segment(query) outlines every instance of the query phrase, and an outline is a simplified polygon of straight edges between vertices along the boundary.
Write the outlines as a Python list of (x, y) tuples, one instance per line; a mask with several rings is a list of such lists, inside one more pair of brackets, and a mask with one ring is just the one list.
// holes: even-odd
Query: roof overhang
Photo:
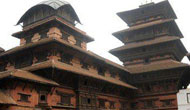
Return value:
[(127, 69), (126, 69), (122, 66), (111, 61), (100, 56), (93, 53), (94, 52), (87, 51), (75, 45), (73, 45), (61, 39), (51, 38), (43, 38), (45, 39), (41, 39), (40, 41), (34, 43), (30, 43), (25, 45), (16, 47), (5, 52), (1, 54), (0, 53), (0, 57), (4, 57), (12, 54), (17, 53), (19, 52), (27, 49), (36, 47), (42, 45), (55, 42), (56, 43), (63, 45), (75, 50), (84, 54), (87, 55), (87, 56), (95, 59), (102, 62), (102, 63), (112, 67), (123, 71), (128, 73)]
[(126, 67), (131, 73), (132, 74), (140, 74), (150, 72), (160, 71), (174, 69), (183, 68), (190, 67), (190, 65), (183, 63), (173, 60), (169, 59), (170, 60), (166, 60), (156, 61), (146, 65), (132, 66), (126, 66)]
[(11, 35), (17, 38), (22, 38), (20, 37), (25, 35), (24, 34), (34, 29), (35, 29), (41, 25), (44, 25), (50, 22), (55, 21), (62, 24), (63, 25), (71, 29), (75, 32), (76, 32), (82, 36), (83, 38), (87, 40), (87, 42), (91, 42), (95, 40), (94, 39), (86, 34), (85, 32), (77, 28), (72, 25), (71, 25), (58, 16), (53, 16), (49, 17), (47, 19), (43, 19), (36, 22), (28, 26), (24, 27), (23, 31), (17, 32), (18, 33), (14, 33)]
[(178, 37), (182, 38), (184, 37), (179, 28), (174, 19), (165, 19), (163, 20), (162, 18), (161, 20), (153, 21), (154, 22), (149, 22), (147, 23), (134, 26), (127, 29), (122, 30), (114, 33), (112, 35), (116, 37), (116, 38), (124, 43), (125, 43), (124, 38), (125, 37), (127, 37), (128, 33), (137, 31), (138, 30), (139, 30), (151, 27), (158, 25), (164, 24), (167, 23), (171, 23), (176, 31), (179, 35)]
[(31, 73), (31, 72), (26, 71), (17, 69), (18, 70), (5, 71), (0, 73), (0, 80), (6, 78), (16, 78), (29, 81), (34, 82), (40, 83), (43, 84), (55, 86), (59, 86), (59, 84), (53, 81), (42, 77)]
[(109, 77), (102, 76), (97, 74), (97, 73), (81, 68), (75, 67), (71, 65), (64, 63), (61, 62), (56, 60), (49, 60), (47, 61), (35, 64), (31, 66), (23, 68), (21, 69), (28, 71), (33, 71), (41, 69), (50, 68), (55, 68), (61, 70), (68, 71), (74, 73), (78, 75), (86, 76), (87, 77), (91, 77), (96, 79), (105, 81), (116, 85), (132, 89), (137, 89), (137, 88), (131, 85), (119, 80)]
[(81, 23), (74, 9), (73, 8), (68, 2), (60, 0), (46, 0), (48, 1), (44, 1), (32, 7), (24, 13), (24, 14), (17, 23), (17, 25), (21, 23), (37, 9), (41, 7), (49, 8), (54, 10), (55, 11), (56, 11), (63, 7), (69, 8), (69, 11), (70, 9), (72, 15), (75, 19), (77, 22)]
[(6, 91), (0, 90), (0, 105), (17, 105), (16, 101), (14, 100), (13, 99), (10, 95), (10, 93), (9, 95)]
[[(144, 14), (140, 12), (142, 11), (140, 10), (146, 10), (150, 11), (151, 14), (149, 15), (155, 15), (151, 13), (154, 11), (157, 12), (158, 9), (162, 10), (162, 14), (163, 13), (166, 15), (168, 15), (168, 13), (166, 13), (165, 9), (166, 11), (166, 7), (168, 11), (169, 10), (172, 16), (172, 18), (177, 19), (177, 17), (173, 9), (168, 0), (164, 0), (164, 1), (158, 3), (145, 6), (135, 9), (127, 11), (125, 11), (117, 13), (117, 14), (123, 21), (129, 25), (130, 25), (133, 20), (138, 19)], [(152, 7), (154, 7), (154, 10), (149, 10), (151, 9), (148, 9)], [(165, 6), (164, 8), (162, 7)]]

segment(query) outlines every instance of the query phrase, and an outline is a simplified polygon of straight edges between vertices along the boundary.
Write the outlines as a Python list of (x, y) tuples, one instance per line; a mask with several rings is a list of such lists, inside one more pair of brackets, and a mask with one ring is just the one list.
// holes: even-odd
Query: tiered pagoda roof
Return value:
[[(133, 73), (137, 73), (146, 72), (165, 69), (169, 69), (173, 67), (184, 65), (179, 63), (187, 53), (187, 51), (182, 43), (180, 39), (184, 37), (180, 30), (175, 21), (177, 17), (172, 8), (168, 0), (157, 3), (150, 3), (143, 5), (136, 9), (122, 12), (118, 13), (118, 15), (124, 22), (128, 24), (129, 28), (113, 33), (114, 36), (124, 43), (124, 45), (120, 47), (110, 50), (110, 52), (121, 60), (129, 71)], [(160, 63), (166, 62), (170, 61), (167, 66), (161, 67)], [(155, 65), (160, 65), (156, 68)]]
[[(11, 71), (9, 70), (4, 73), (6, 77), (15, 77), (29, 80), (33, 80), (37, 82), (53, 84), (53, 85), (58, 86), (58, 82), (55, 82), (52, 80), (44, 78), (37, 74), (32, 74), (38, 71), (48, 69), (52, 70), (56, 69), (57, 70), (61, 70), (65, 75), (68, 72), (72, 73), (78, 76), (83, 76), (92, 78), (106, 82), (112, 84), (126, 88), (137, 89), (137, 88), (120, 79), (117, 79), (112, 77), (108, 77), (101, 75), (97, 73), (99, 68), (104, 68), (109, 69), (110, 73), (113, 70), (119, 74), (121, 73), (125, 75), (129, 74), (127, 70), (124, 67), (104, 58), (97, 55), (92, 52), (88, 51), (86, 48), (82, 48), (82, 46), (89, 42), (95, 40), (89, 36), (84, 32), (76, 27), (75, 26), (75, 22), (80, 22), (78, 17), (71, 5), (67, 2), (62, 1), (58, 0), (48, 0), (50, 1), (45, 1), (38, 4), (28, 10), (20, 19), (17, 24), (23, 23), (23, 30), (19, 32), (13, 34), (13, 36), (20, 39), (21, 45), (6, 51), (0, 54), (0, 59), (13, 59), (5, 63), (10, 66), (10, 65), (19, 70)], [(98, 70), (96, 72), (90, 71), (81, 67), (77, 67), (72, 64), (68, 64), (62, 61), (61, 60), (61, 52), (63, 52), (70, 55), (68, 59), (71, 57), (77, 57), (79, 60), (79, 65), (85, 61), (92, 64), (92, 68), (96, 68)], [(27, 62), (27, 67), (24, 62), (24, 67), (20, 68), (15, 66), (19, 61), (13, 61), (22, 58), (18, 56), (20, 56), (28, 53), (32, 60)], [(39, 61), (34, 63), (39, 54), (45, 53), (45, 55), (47, 51), (47, 56), (43, 56), (47, 60)], [(49, 55), (52, 51), (60, 53), (58, 54)], [(50, 59), (54, 57), (60, 57), (57, 59)], [(40, 50), (43, 53), (39, 53)], [(2, 61), (2, 65), (4, 64)], [(65, 73), (62, 71), (66, 71)], [(23, 75), (26, 74), (26, 76)]]

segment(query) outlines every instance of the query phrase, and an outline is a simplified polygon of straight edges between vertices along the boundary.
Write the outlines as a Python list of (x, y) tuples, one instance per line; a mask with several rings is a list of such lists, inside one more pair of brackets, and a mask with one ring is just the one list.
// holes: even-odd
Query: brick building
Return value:
[(164, 1), (156, 4), (153, 3), (142, 5), (137, 9), (118, 13), (122, 20), (128, 24), (129, 28), (112, 34), (125, 45), (109, 51), (123, 62), (123, 66), (117, 64), (99, 56), (87, 50), (86, 44), (95, 40), (74, 25), (81, 22), (72, 6), (68, 2), (57, 0), (50, 0), (39, 3), (28, 10), (20, 19), (17, 24), (22, 24), (23, 30), (12, 35), (20, 40), (20, 46), (14, 48), (6, 51), (0, 47), (0, 109), (3, 110), (177, 110), (177, 98), (176, 94), (181, 88), (186, 88), (189, 83), (189, 65), (181, 62), (182, 58), (187, 55), (187, 51), (180, 40), (183, 36), (175, 21), (176, 16), (168, 1)]

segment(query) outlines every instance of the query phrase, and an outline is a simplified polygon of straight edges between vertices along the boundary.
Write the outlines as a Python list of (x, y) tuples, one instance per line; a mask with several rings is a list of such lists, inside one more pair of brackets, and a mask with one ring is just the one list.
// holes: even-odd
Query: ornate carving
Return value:
[(50, 28), (48, 33), (47, 34), (49, 38), (57, 38), (61, 39), (62, 35), (62, 34), (59, 28), (55, 27), (51, 27), (53, 28)]
[(73, 45), (77, 44), (76, 43), (76, 38), (75, 40), (74, 36), (69, 36), (68, 38), (68, 42), (72, 44)]
[(41, 37), (42, 36), (38, 33), (34, 34), (34, 35), (31, 40), (32, 40), (33, 43), (39, 41)]

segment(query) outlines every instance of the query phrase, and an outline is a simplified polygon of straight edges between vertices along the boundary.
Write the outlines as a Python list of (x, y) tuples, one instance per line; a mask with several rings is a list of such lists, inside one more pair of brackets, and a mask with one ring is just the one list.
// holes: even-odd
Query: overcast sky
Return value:
[[(78, 27), (84, 31), (96, 40), (93, 42), (88, 44), (88, 49), (94, 52), (99, 55), (116, 62), (122, 64), (117, 58), (108, 53), (108, 50), (124, 45), (112, 35), (112, 33), (129, 27), (115, 14), (118, 12), (129, 10), (136, 8), (142, 3), (146, 2), (146, 0), (67, 0), (72, 5), (79, 17), (83, 25), (78, 25)], [(31, 7), (42, 1), (43, 0), (2, 0), (0, 10), (1, 15), (0, 20), (0, 46), (6, 50), (7, 50), (19, 45), (19, 40), (11, 36), (12, 33), (22, 30), (20, 26), (15, 26), (15, 25), (22, 15)], [(169, 0), (178, 18), (176, 21), (183, 34), (185, 38), (181, 39), (187, 49), (190, 50), (190, 31), (189, 26), (190, 22), (189, 17), (190, 5), (189, 7), (190, 1), (188, 0)], [(155, 2), (159, 2), (163, 0), (153, 0)], [(189, 62), (186, 58), (183, 62)], [(152, 0), (147, 0), (148, 2)]]

